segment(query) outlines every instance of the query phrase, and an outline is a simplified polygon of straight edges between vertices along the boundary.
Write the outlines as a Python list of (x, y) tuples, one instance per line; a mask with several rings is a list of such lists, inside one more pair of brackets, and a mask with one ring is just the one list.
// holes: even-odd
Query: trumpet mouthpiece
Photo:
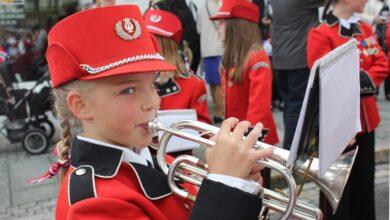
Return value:
[(151, 132), (154, 136), (158, 136), (157, 135), (159, 128), (163, 127), (162, 126), (161, 122), (156, 118), (152, 119), (150, 122), (149, 120), (148, 127), (149, 132)]

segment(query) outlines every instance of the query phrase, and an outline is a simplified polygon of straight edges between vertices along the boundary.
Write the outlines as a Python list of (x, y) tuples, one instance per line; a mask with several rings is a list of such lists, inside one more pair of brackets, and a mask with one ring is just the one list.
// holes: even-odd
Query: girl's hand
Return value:
[(260, 163), (255, 162), (253, 165), (249, 175), (248, 175), (247, 179), (249, 179), (259, 183), (261, 185), (262, 185), (263, 179), (261, 175), (261, 171), (264, 167), (259, 164)]
[(384, 24), (387, 22), (388, 18), (386, 17), (384, 17), (384, 18), (380, 16), (376, 16), (374, 19), (374, 23), (378, 25), (379, 23), (379, 25)]
[[(261, 179), (260, 172), (261, 167), (257, 165), (256, 161), (271, 156), (273, 152), (273, 149), (257, 150), (252, 147), (256, 142), (261, 133), (262, 128), (262, 124), (258, 123), (244, 141), (243, 136), (251, 124), (247, 121), (240, 122), (235, 118), (227, 118), (222, 124), (219, 133), (215, 136), (216, 145), (210, 149), (206, 156), (210, 173), (226, 175), (245, 179), (248, 178), (259, 180)], [(233, 133), (231, 130), (234, 128)]]
[(271, 19), (267, 17), (263, 17), (261, 21), (264, 26), (268, 26), (272, 24), (272, 20)]

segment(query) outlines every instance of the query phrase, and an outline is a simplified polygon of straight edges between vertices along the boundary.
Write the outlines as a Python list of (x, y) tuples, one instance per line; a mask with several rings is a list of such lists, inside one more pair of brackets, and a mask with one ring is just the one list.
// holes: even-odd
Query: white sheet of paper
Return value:
[(318, 63), (315, 63), (312, 68), (310, 74), (308, 81), (308, 83), (305, 94), (303, 103), (301, 109), (299, 118), (297, 124), (292, 143), (290, 148), (290, 152), (288, 160), (286, 166), (288, 169), (292, 169), (297, 158), (297, 154), (298, 146), (300, 139), (302, 131), (303, 124), (307, 107), (307, 104), (309, 96), (310, 90), (313, 86), (314, 78), (316, 71), (317, 67), (318, 69), (319, 67)]
[(360, 105), (359, 62), (359, 51), (355, 46), (329, 63), (329, 57), (320, 60), (313, 65), (309, 78), (304, 100), (291, 147), (289, 156), (286, 167), (290, 169), (293, 167), (297, 157), (298, 146), (302, 132), (303, 123), (305, 116), (309, 94), (313, 85), (316, 69), (320, 68), (319, 74), (320, 80), (320, 117), (319, 122), (320, 126), (319, 141), (319, 175), (323, 176), (331, 165), (343, 151), (351, 139), (361, 130), (360, 123)]
[[(196, 111), (193, 109), (176, 109), (174, 110), (161, 110), (157, 112), (157, 117), (159, 120), (163, 125), (168, 127), (172, 125), (172, 124), (182, 120), (195, 120), (196, 122), (197, 118)], [(189, 141), (182, 138), (176, 137), (173, 136), (169, 141), (167, 148), (168, 153), (187, 150), (193, 149), (199, 147), (200, 145), (194, 142)], [(183, 131), (184, 131), (191, 134), (197, 135), (199, 134), (197, 131), (189, 129), (183, 129)], [(158, 134), (159, 139), (161, 139), (163, 132), (159, 131)]]
[(331, 165), (344, 150), (353, 137), (361, 130), (360, 119), (360, 101), (359, 60), (359, 50), (355, 48), (343, 56), (338, 59), (334, 60), (332, 65), (328, 65), (324, 67), (320, 67), (320, 121), (319, 144), (319, 154), (320, 158), (319, 175), (323, 176)]

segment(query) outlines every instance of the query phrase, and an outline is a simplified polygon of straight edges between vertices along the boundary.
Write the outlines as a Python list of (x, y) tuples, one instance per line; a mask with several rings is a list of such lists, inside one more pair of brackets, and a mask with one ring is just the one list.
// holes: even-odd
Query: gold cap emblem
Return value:
[(118, 36), (124, 40), (133, 40), (139, 38), (141, 35), (141, 28), (139, 23), (137, 20), (128, 18), (126, 18), (122, 20), (124, 21), (118, 21), (115, 26), (116, 34), (117, 32)]

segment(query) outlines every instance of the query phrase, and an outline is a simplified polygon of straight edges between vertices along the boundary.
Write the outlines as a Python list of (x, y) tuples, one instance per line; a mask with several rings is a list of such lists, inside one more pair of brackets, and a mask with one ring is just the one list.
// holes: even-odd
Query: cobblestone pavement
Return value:
[(54, 219), (54, 215), (56, 203), (56, 198), (50, 198), (52, 199), (48, 199), (16, 206), (5, 208), (0, 209), (0, 219), (3, 220), (12, 220), (10, 219), (17, 220), (50, 220)]
[[(37, 156), (31, 156), (25, 153), (19, 144), (9, 144), (5, 139), (0, 136), (0, 220), (47, 220), (54, 219), (54, 214), (57, 194), (59, 186), (59, 182), (56, 178), (39, 184), (26, 184), (25, 181), (31, 178), (37, 177), (46, 172), (50, 165), (55, 159), (51, 153)], [(378, 101), (380, 108), (382, 121), (379, 128), (376, 131), (376, 172), (375, 185), (377, 220), (389, 220), (389, 154), (390, 132), (390, 102), (385, 101), (383, 95), (378, 97)], [(318, 188), (312, 183), (306, 183), (299, 199), (318, 206)], [(283, 138), (283, 132), (282, 113), (275, 110), (274, 115), (277, 124), (279, 136)], [(278, 219), (277, 214), (272, 212), (271, 219)], [(56, 134), (54, 139), (58, 141), (58, 134)], [(0, 118), (0, 126), (3, 119), (4, 118)], [(51, 148), (48, 152), (52, 152)]]

